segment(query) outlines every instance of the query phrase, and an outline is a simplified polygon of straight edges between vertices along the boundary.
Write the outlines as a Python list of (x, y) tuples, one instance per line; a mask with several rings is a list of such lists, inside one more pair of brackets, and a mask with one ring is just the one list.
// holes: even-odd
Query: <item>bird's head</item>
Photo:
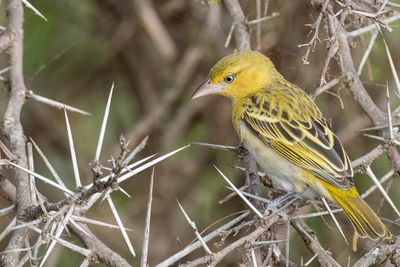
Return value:
[(193, 94), (192, 99), (198, 98), (206, 95), (215, 94), (220, 94), (236, 100), (254, 93), (260, 90), (266, 86), (278, 76), (280, 76), (270, 59), (265, 56), (261, 53), (256, 51), (248, 51), (246, 52), (238, 52), (227, 56), (218, 61), (211, 69), (207, 81), (200, 86)]

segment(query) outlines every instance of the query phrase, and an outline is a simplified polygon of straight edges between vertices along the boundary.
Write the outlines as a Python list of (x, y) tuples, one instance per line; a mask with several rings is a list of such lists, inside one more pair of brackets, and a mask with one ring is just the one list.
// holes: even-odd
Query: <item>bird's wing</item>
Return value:
[(353, 172), (350, 161), (342, 145), (339, 140), (334, 134), (319, 110), (313, 102), (301, 89), (297, 88), (301, 95), (292, 95), (292, 92), (270, 92), (266, 91), (252, 96), (248, 100), (244, 105), (244, 111), (241, 115), (240, 118), (250, 130), (264, 142), (269, 145), (278, 153), (296, 165), (314, 174), (329, 183), (340, 188), (347, 189), (353, 185)]

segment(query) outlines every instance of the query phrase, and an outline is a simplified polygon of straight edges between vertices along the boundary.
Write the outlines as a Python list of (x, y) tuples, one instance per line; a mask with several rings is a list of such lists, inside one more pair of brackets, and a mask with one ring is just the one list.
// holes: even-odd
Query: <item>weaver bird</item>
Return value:
[(270, 59), (256, 51), (234, 53), (227, 56), (218, 61), (210, 70), (208, 80), (195, 91), (192, 99), (212, 94), (219, 94), (230, 98), (232, 102), (232, 119), (234, 127), (241, 141), (265, 172), (272, 180), (275, 187), (279, 187), (285, 191), (319, 195), (339, 204), (347, 215), (359, 236), (366, 237), (374, 240), (390, 238), (391, 233), (371, 208), (360, 196), (353, 182), (353, 171), (350, 160), (337, 136), (333, 133), (322, 113), (313, 101), (302, 89), (286, 80), (276, 69)]

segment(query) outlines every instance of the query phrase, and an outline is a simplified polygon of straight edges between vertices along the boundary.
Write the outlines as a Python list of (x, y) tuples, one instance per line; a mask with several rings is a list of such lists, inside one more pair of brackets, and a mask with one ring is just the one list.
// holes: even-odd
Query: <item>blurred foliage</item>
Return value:
[[(115, 92), (101, 160), (105, 162), (118, 152), (118, 139), (121, 134), (128, 138), (139, 123), (161, 105), (181, 74), (177, 69), (184, 55), (199, 39), (209, 8), (205, 0), (153, 0), (155, 8), (177, 49), (177, 58), (170, 60), (163, 59), (138, 17), (131, 1), (119, 0), (66, 1), (38, 0), (31, 3), (47, 17), (47, 23), (25, 8), (25, 79), (27, 87), (36, 93), (89, 111), (93, 116), (70, 115), (81, 174), (86, 184), (92, 180), (89, 165), (93, 157), (105, 104), (111, 84), (115, 82)], [(230, 192), (213, 167), (215, 163), (238, 185), (244, 184), (243, 174), (231, 167), (237, 162), (235, 153), (192, 146), (181, 153), (157, 166), (156, 170), (150, 246), (150, 265), (158, 263), (193, 240), (194, 235), (178, 208), (175, 199), (179, 200), (200, 229), (234, 212), (245, 209), (244, 204), (236, 198), (220, 206), (217, 202)], [(147, 133), (151, 137), (140, 157), (154, 153), (163, 153), (193, 141), (199, 141), (236, 146), (238, 141), (230, 122), (230, 107), (227, 100), (215, 96), (190, 103), (190, 95), (199, 83), (206, 78), (209, 68), (218, 58), (233, 51), (234, 40), (227, 49), (223, 46), (231, 25), (230, 18), (223, 9), (219, 25), (213, 30), (214, 35), (202, 45), (202, 55), (183, 90), (170, 106), (144, 134), (136, 136), (131, 145), (137, 144)], [(301, 58), (305, 51), (296, 45), (306, 42), (309, 29), (303, 25), (314, 22), (316, 15), (309, 1), (289, 1), (270, 1), (268, 14), (275, 12), (281, 14), (263, 24), (261, 50), (271, 58), (286, 78), (311, 92), (317, 85), (326, 53), (324, 45), (318, 44), (310, 59), (311, 65), (302, 65)], [(58, 110), (29, 100), (23, 111), (23, 121), (26, 135), (36, 141), (69, 186), (74, 184), (63, 113)], [(339, 87), (332, 90), (341, 96), (344, 106), (343, 110), (337, 97), (327, 94), (318, 97), (317, 102), (327, 118), (332, 119), (333, 127), (343, 141), (352, 160), (374, 148), (379, 143), (363, 137), (355, 131), (372, 125), (347, 91)], [(136, 249), (140, 252), (150, 172), (146, 171), (121, 186), (134, 197), (130, 199), (120, 193), (113, 194), (126, 226), (135, 230), (130, 235)], [(362, 77), (370, 93), (379, 105), (384, 109), (386, 80), (394, 88), (382, 41), (379, 37)], [(325, 248), (329, 248), (340, 262), (346, 263), (351, 248), (345, 247), (330, 219), (328, 228), (320, 218), (309, 219), (310, 225), (316, 232)], [(119, 232), (93, 226), (94, 231), (105, 243), (131, 261), (138, 262), (131, 258)], [(59, 247), (47, 266), (77, 266), (81, 258)], [(291, 260), (308, 260), (311, 256), (296, 233), (291, 233)], [(395, 27), (393, 33), (385, 33), (396, 66), (400, 66), (399, 31)], [(90, 213), (90, 217), (115, 223), (107, 204), (98, 204)], [(354, 54), (358, 62), (369, 39), (368, 34), (362, 39), (353, 39)], [(390, 167), (385, 155), (372, 164), (377, 175), (382, 176)], [(60, 200), (63, 195), (41, 184), (40, 191), (52, 201)], [(255, 17), (253, 1), (241, 1), (248, 19)], [(371, 184), (368, 177), (360, 174), (355, 180), (362, 192)], [(391, 193), (396, 203), (400, 204), (397, 179), (392, 185)], [(376, 193), (366, 200), (376, 209), (379, 205), (380, 194)], [(36, 156), (37, 173), (50, 174), (40, 159)], [(328, 72), (328, 80), (338, 75), (334, 62)], [(351, 235), (352, 229), (348, 221), (340, 216), (347, 234)], [(385, 202), (381, 214), (393, 217)], [(226, 260), (226, 266), (236, 266), (233, 254), (231, 259)], [(2, 16), (0, 24), (5, 25), (6, 20)], [(393, 106), (400, 104), (397, 98)], [(2, 68), (8, 63), (3, 60)]]

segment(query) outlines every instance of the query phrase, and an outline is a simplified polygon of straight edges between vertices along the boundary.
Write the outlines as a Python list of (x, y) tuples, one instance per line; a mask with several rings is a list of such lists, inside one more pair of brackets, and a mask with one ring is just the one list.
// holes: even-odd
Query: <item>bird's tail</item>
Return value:
[(386, 239), (391, 238), (391, 234), (389, 230), (382, 222), (375, 212), (371, 208), (359, 195), (355, 188), (351, 188), (350, 191), (354, 191), (350, 194), (343, 194), (343, 191), (339, 192), (335, 190), (330, 192), (333, 199), (341, 206), (348, 217), (352, 223), (358, 235), (363, 238), (369, 238), (373, 240)]

